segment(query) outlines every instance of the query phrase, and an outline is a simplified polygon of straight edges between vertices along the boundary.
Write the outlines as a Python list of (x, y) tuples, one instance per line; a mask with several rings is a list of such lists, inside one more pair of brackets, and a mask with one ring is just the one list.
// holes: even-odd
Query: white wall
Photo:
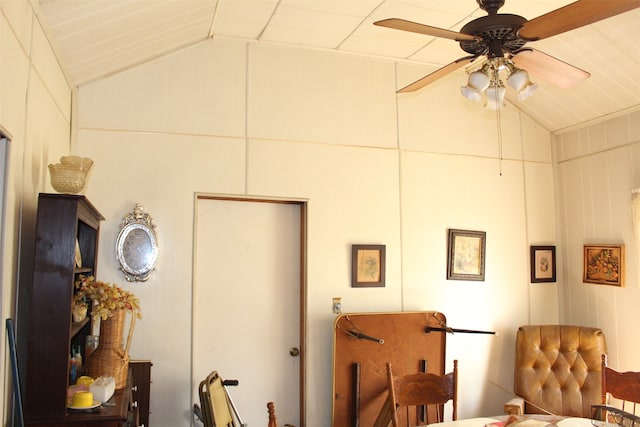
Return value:
[[(78, 118), (72, 152), (94, 158), (96, 162), (86, 194), (106, 217), (101, 236), (99, 277), (131, 288), (141, 298), (144, 319), (136, 324), (132, 357), (153, 359), (151, 421), (156, 426), (188, 425), (190, 409), (190, 342), (193, 208), (195, 192), (308, 199), (308, 326), (307, 425), (311, 427), (330, 425), (333, 315), (331, 297), (342, 296), (344, 312), (439, 310), (446, 314), (452, 327), (501, 331), (499, 336), (457, 334), (448, 338), (447, 360), (460, 359), (460, 418), (501, 413), (503, 402), (510, 396), (488, 381), (512, 388), (514, 334), (518, 325), (531, 322), (558, 322), (557, 284), (529, 284), (529, 244), (554, 244), (555, 228), (550, 135), (511, 106), (502, 112), (502, 159), (500, 163), (495, 116), (458, 95), (463, 74), (455, 74), (418, 93), (396, 96), (396, 87), (423, 75), (430, 70), (383, 61), (310, 50), (218, 40), (212, 40), (86, 86), (78, 90)], [(125, 285), (114, 259), (114, 242), (121, 217), (139, 202), (156, 218), (160, 247), (158, 269), (145, 284)], [(482, 282), (446, 281), (446, 231), (448, 227), (487, 231), (486, 281)], [(350, 244), (378, 243), (387, 245), (387, 279), (385, 288), (350, 288)]]
[[(609, 353), (609, 365), (618, 370), (640, 370), (637, 358), (640, 346), (637, 339), (636, 326), (640, 321), (638, 306), (640, 299), (640, 281), (638, 265), (640, 243), (633, 235), (629, 190), (640, 187), (640, 112), (633, 112), (626, 115), (557, 136), (554, 145), (557, 162), (557, 176), (556, 191), (558, 195), (559, 250), (562, 256), (562, 280), (561, 309), (564, 321), (568, 323), (598, 326), (605, 331)], [(620, 287), (582, 283), (583, 244), (624, 244), (626, 249), (625, 286)]]
[[(4, 318), (16, 318), (15, 303), (18, 282), (27, 283), (31, 280), (31, 261), (34, 235), (37, 194), (42, 191), (50, 191), (47, 164), (57, 162), (60, 156), (68, 154), (70, 147), (71, 90), (35, 14), (29, 1), (25, 0), (0, 1), (0, 128), (9, 138), (5, 206), (2, 226), (4, 230), (3, 240), (0, 244), (1, 263), (0, 274), (2, 337), (0, 364), (2, 420), (6, 421), (10, 416), (11, 379), (4, 324)], [(22, 325), (17, 324), (18, 334)], [(18, 340), (25, 338), (19, 335)]]

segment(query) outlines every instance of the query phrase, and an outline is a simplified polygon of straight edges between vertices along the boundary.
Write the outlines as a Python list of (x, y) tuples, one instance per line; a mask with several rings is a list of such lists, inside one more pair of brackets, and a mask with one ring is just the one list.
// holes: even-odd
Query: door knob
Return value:
[(296, 357), (299, 356), (300, 352), (300, 351), (297, 347), (293, 347), (291, 348), (290, 348), (289, 352), (292, 357)]

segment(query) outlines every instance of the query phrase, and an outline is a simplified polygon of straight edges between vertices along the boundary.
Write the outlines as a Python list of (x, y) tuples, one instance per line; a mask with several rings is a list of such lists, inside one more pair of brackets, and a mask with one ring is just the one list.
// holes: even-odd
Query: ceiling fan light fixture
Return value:
[(518, 92), (520, 92), (526, 86), (531, 83), (528, 72), (525, 70), (513, 67), (511, 72), (507, 80), (507, 84)]
[(522, 101), (526, 100), (528, 98), (537, 90), (538, 86), (537, 84), (530, 81), (529, 81), (527, 85), (518, 92), (518, 99)]
[(488, 88), (490, 84), (490, 77), (484, 67), (480, 70), (475, 71), (470, 74), (468, 80), (468, 85), (476, 89), (477, 91), (482, 92)]
[(506, 87), (503, 78), (506, 77), (506, 84), (516, 91), (519, 100), (523, 101), (532, 95), (539, 86), (532, 82), (527, 71), (516, 67), (511, 60), (504, 58), (493, 58), (486, 61), (481, 69), (475, 71), (469, 74), (467, 85), (461, 88), (461, 94), (471, 101), (479, 102), (486, 96), (485, 108), (495, 110), (502, 108), (505, 104)]
[(485, 108), (492, 110), (497, 110), (504, 106), (504, 100), (506, 93), (506, 88), (499, 82), (492, 82), (491, 86), (485, 91), (487, 98), (485, 105)]
[(509, 74), (507, 80), (507, 84), (515, 90), (518, 94), (518, 99), (522, 101), (530, 97), (539, 86), (530, 80), (529, 74), (526, 70), (518, 68), (509, 61), (507, 67)]
[(491, 78), (489, 74), (490, 70), (490, 66), (487, 62), (482, 68), (469, 74), (467, 85), (461, 88), (461, 94), (471, 101), (478, 102), (482, 100), (482, 94), (489, 86), (491, 82)]
[(475, 88), (471, 85), (469, 85), (461, 87), (461, 92), (464, 97), (471, 101), (476, 102), (480, 102), (482, 99), (482, 93)]
[[(485, 65), (491, 80), (499, 80), (499, 74), (505, 74), (507, 78), (513, 73), (513, 84), (521, 100), (531, 95), (536, 86), (529, 81), (527, 73), (518, 71), (511, 59), (518, 56), (517, 62), (529, 68), (546, 80), (560, 87), (569, 88), (589, 77), (589, 73), (542, 52), (526, 47), (527, 43), (537, 41), (580, 28), (631, 10), (640, 8), (640, 0), (617, 0), (613, 1), (593, 0), (577, 0), (529, 20), (519, 15), (499, 12), (506, 0), (476, 0), (480, 8), (487, 12), (487, 16), (481, 16), (469, 21), (458, 31), (435, 27), (399, 18), (389, 18), (374, 22), (375, 25), (413, 33), (452, 40), (458, 42), (462, 50), (470, 55), (458, 59), (442, 67), (397, 91), (399, 93), (416, 91), (459, 68), (468, 64), (483, 56), (487, 58)], [(470, 89), (478, 89), (471, 77), (467, 86), (462, 92), (469, 98), (477, 99), (477, 95)]]

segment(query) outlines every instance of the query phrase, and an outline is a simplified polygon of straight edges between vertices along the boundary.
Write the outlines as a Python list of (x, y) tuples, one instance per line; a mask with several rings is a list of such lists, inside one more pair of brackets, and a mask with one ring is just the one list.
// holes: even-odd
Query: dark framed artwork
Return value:
[(556, 282), (556, 261), (555, 246), (530, 246), (530, 258), (531, 280), (532, 283), (552, 282)]
[(385, 245), (352, 245), (352, 287), (385, 287)]
[(583, 268), (583, 282), (616, 286), (624, 286), (625, 249), (624, 245), (584, 245)]
[(486, 232), (454, 229), (448, 229), (448, 245), (447, 280), (461, 280), (484, 281), (485, 275)]

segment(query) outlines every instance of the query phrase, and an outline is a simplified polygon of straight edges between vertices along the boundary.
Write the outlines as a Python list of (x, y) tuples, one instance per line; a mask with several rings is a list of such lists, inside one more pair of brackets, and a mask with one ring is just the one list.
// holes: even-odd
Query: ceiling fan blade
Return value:
[(585, 80), (590, 77), (590, 73), (535, 49), (526, 48), (515, 53), (512, 59), (517, 67), (524, 69), (530, 73), (559, 87), (564, 89), (568, 89)]
[(439, 79), (461, 67), (473, 62), (478, 56), (468, 56), (459, 59), (445, 66), (410, 84), (397, 91), (397, 93), (403, 93), (416, 91)]
[(397, 18), (391, 18), (375, 22), (374, 25), (411, 32), (449, 39), (457, 41), (471, 41), (476, 40), (481, 41), (480, 37), (457, 32), (445, 29), (425, 25)]
[(639, 7), (640, 7), (640, 0), (580, 0), (557, 9), (533, 19), (523, 24), (518, 31), (518, 36), (526, 40), (531, 41), (543, 39), (593, 23)]

